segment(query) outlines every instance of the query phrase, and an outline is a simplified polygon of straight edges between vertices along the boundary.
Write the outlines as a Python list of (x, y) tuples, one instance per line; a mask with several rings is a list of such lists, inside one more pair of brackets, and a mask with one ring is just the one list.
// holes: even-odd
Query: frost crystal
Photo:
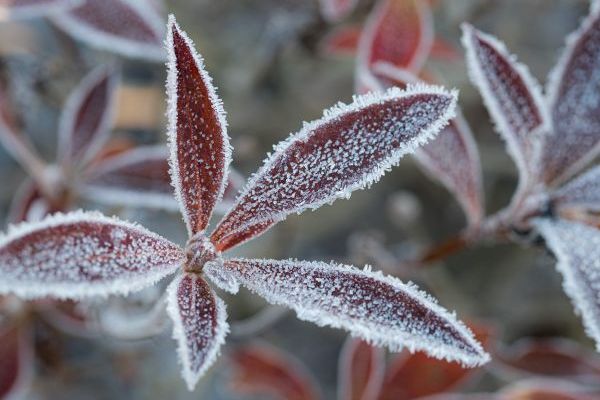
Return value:
[(285, 305), (295, 310), (299, 318), (321, 325), (345, 329), (375, 345), (384, 345), (395, 352), (406, 346), (412, 351), (422, 350), (437, 358), (459, 361), (468, 366), (482, 365), (490, 358), (475, 340), (471, 332), (429, 297), (411, 285), (406, 285), (394, 278), (346, 266), (315, 262), (263, 260), (231, 259), (224, 262), (224, 268), (232, 273), (242, 284), (272, 303)]
[(124, 205), (164, 209), (175, 211), (179, 208), (174, 196), (169, 173), (168, 152), (164, 145), (154, 146), (138, 147), (113, 157), (102, 160), (90, 168), (83, 184), (79, 190), (81, 194), (91, 200), (111, 205)]
[(95, 155), (106, 142), (109, 136), (110, 128), (115, 110), (113, 106), (116, 94), (119, 78), (113, 69), (105, 66), (97, 68), (87, 75), (69, 97), (65, 105), (59, 124), (59, 136), (58, 157), (64, 165), (71, 165), (75, 162), (87, 162)]
[(173, 336), (178, 342), (178, 351), (183, 368), (183, 374), (189, 389), (193, 389), (199, 379), (214, 362), (229, 330), (226, 318), (225, 304), (214, 293), (203, 279), (199, 276), (191, 274), (183, 273), (173, 280), (168, 289), (167, 310), (174, 323)]
[(579, 177), (552, 193), (551, 197), (557, 205), (567, 207), (571, 206), (582, 207), (591, 211), (600, 211), (600, 165), (597, 165), (584, 173)]
[(418, 85), (404, 91), (394, 88), (383, 94), (370, 94), (356, 97), (351, 105), (340, 104), (325, 112), (321, 119), (305, 124), (302, 130), (277, 145), (260, 170), (252, 177), (233, 208), (223, 219), (211, 237), (219, 250), (228, 249), (262, 232), (291, 213), (300, 213), (308, 208), (315, 209), (340, 197), (348, 198), (352, 191), (366, 187), (377, 180), (392, 166), (397, 164), (402, 156), (434, 137), (453, 115), (456, 101), (456, 92), (447, 92), (440, 88)]
[(359, 339), (353, 338), (348, 338), (342, 349), (338, 365), (338, 400), (354, 400), (379, 399), (381, 389), (385, 375), (385, 369), (386, 365), (384, 351), (380, 348), (371, 346), (367, 343)]
[(600, 7), (595, 7), (579, 29), (568, 37), (566, 48), (557, 65), (551, 74), (548, 84), (548, 99), (554, 130), (545, 140), (543, 154), (544, 179), (547, 183), (555, 184), (572, 176), (600, 153)]
[(506, 142), (508, 151), (518, 166), (522, 181), (535, 170), (537, 161), (536, 155), (539, 149), (539, 140), (535, 137), (540, 132), (534, 132), (545, 128), (548, 119), (545, 113), (546, 108), (539, 85), (531, 75), (526, 66), (517, 62), (515, 57), (511, 55), (503, 44), (493, 37), (477, 30), (464, 23), (462, 40), (467, 52), (467, 60), (471, 81), (478, 87), (487, 108), (497, 127), (498, 131)]
[(600, 229), (581, 224), (564, 220), (536, 219), (534, 224), (545, 239), (548, 247), (554, 254), (557, 259), (557, 268), (564, 278), (563, 288), (573, 302), (576, 309), (580, 312), (588, 335), (596, 341), (596, 347), (600, 352)]
[(152, 61), (159, 61), (165, 58), (162, 42), (164, 31), (163, 19), (158, 13), (153, 0), (82, 0), (81, 5), (61, 13), (53, 14), (53, 21), (61, 28), (75, 38), (84, 41), (92, 46), (128, 57), (140, 58)]
[(10, 230), (0, 241), (0, 272), (2, 276), (0, 290), (2, 294), (13, 293), (25, 298), (34, 298), (46, 296), (75, 299), (92, 296), (118, 293), (123, 294), (148, 286), (174, 271), (183, 260), (183, 253), (180, 248), (163, 238), (136, 225), (94, 213), (81, 211), (68, 214), (57, 214), (38, 223), (22, 224)]
[(202, 59), (196, 52), (191, 41), (184, 32), (180, 30), (172, 15), (169, 19), (167, 40), (168, 58), (168, 80), (167, 84), (169, 129), (168, 135), (171, 152), (171, 166), (172, 182), (190, 235), (205, 230), (215, 205), (222, 197), (227, 180), (227, 171), (231, 158), (231, 150), (226, 130), (225, 112), (213, 86), (211, 79), (205, 70)]

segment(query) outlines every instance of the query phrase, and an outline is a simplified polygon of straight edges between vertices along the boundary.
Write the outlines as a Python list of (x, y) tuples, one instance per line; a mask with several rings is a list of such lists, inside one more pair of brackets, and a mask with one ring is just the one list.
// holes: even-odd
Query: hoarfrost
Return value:
[(179, 247), (163, 238), (139, 226), (94, 212), (78, 211), (66, 214), (56, 214), (36, 223), (24, 223), (10, 227), (8, 233), (0, 238), (0, 273), (2, 277), (0, 284), (0, 294), (13, 293), (24, 298), (36, 298), (46, 296), (75, 299), (112, 294), (124, 294), (144, 288), (175, 271), (184, 259), (184, 254)]
[(285, 305), (295, 310), (299, 318), (313, 322), (319, 325), (345, 329), (375, 345), (386, 346), (394, 352), (406, 347), (411, 351), (422, 350), (437, 358), (458, 361), (468, 366), (477, 366), (487, 362), (489, 357), (474, 338), (472, 333), (451, 314), (436, 304), (434, 300), (411, 285), (407, 285), (392, 277), (347, 266), (316, 262), (236, 259), (229, 259), (224, 262), (224, 268), (232, 273), (242, 284), (272, 303)]
[(231, 160), (231, 149), (226, 129), (227, 125), (221, 100), (217, 95), (211, 79), (205, 70), (202, 58), (195, 50), (192, 42), (176, 23), (172, 14), (169, 18), (167, 38), (168, 62), (167, 94), (168, 98), (168, 137), (171, 150), (170, 162), (172, 182), (190, 235), (203, 231), (208, 223), (215, 204), (222, 198), (227, 181), (227, 170)]
[(577, 311), (581, 314), (587, 334), (596, 341), (596, 347), (600, 352), (600, 229), (574, 222), (563, 220), (535, 219), (534, 224), (545, 239), (548, 247), (554, 254), (557, 259), (557, 268), (564, 278), (563, 286), (565, 291), (572, 301)]
[(174, 322), (173, 337), (178, 343), (178, 352), (183, 369), (183, 375), (189, 390), (193, 390), (198, 380), (215, 361), (229, 328), (226, 320), (227, 316), (224, 303), (214, 293), (203, 278), (194, 274), (183, 273), (176, 277), (167, 289), (167, 312)]
[(550, 195), (552, 199), (559, 207), (567, 207), (571, 206), (582, 207), (591, 211), (600, 211), (600, 165), (597, 165), (584, 173), (580, 176), (557, 190)]
[(234, 246), (264, 231), (291, 213), (300, 213), (308, 208), (315, 209), (338, 198), (349, 198), (352, 191), (366, 187), (376, 181), (388, 170), (399, 162), (400, 158), (433, 138), (454, 115), (457, 94), (432, 86), (417, 85), (409, 87), (406, 91), (393, 88), (382, 94), (370, 94), (354, 97), (354, 102), (349, 105), (339, 104), (326, 111), (321, 119), (305, 124), (302, 130), (276, 145), (273, 153), (266, 159), (262, 168), (251, 178), (232, 209), (222, 220), (211, 237), (217, 248), (222, 251)]
[(365, 342), (359, 339), (349, 337), (342, 348), (338, 365), (338, 400), (362, 400), (379, 399), (380, 394), (385, 375), (386, 365), (385, 356), (384, 352), (381, 348), (372, 346)]

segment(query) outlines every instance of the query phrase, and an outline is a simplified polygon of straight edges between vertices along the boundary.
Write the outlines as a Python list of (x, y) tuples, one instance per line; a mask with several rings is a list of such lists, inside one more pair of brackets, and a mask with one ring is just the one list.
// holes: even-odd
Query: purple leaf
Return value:
[(198, 380), (214, 362), (229, 330), (226, 320), (226, 312), (224, 303), (214, 293), (203, 278), (194, 274), (183, 273), (174, 279), (167, 289), (168, 294), (167, 301), (167, 310), (174, 323), (173, 337), (178, 343), (178, 352), (183, 368), (183, 375), (190, 392), (194, 388)]
[(544, 238), (547, 246), (554, 254), (557, 260), (557, 268), (563, 276), (564, 281), (563, 286), (565, 291), (572, 301), (577, 311), (581, 314), (587, 334), (596, 341), (596, 346), (600, 351), (600, 229), (578, 223), (564, 220), (536, 219), (534, 224)]
[(11, 227), (6, 235), (0, 238), (0, 273), (2, 277), (0, 284), (0, 294), (13, 293), (24, 298), (35, 298), (49, 296), (65, 299), (74, 299), (120, 293), (124, 294), (144, 288), (175, 271), (185, 257), (181, 249), (167, 240), (136, 225), (113, 218), (106, 217), (99, 213), (79, 211), (67, 214), (56, 214), (36, 223), (24, 223)]
[(0, 398), (5, 399), (18, 399), (25, 398), (26, 393), (30, 387), (33, 375), (33, 339), (26, 324), (19, 325), (17, 324), (4, 323), (0, 330)]
[(163, 209), (174, 211), (178, 210), (178, 204), (173, 195), (173, 190), (169, 173), (168, 151), (164, 145), (146, 146), (136, 148), (106, 159), (102, 160), (86, 171), (85, 181), (80, 190), (81, 194), (90, 200), (112, 205), (126, 205), (134, 207), (143, 207)]
[(25, 19), (41, 17), (63, 11), (76, 5), (80, 4), (83, 0), (0, 0), (0, 14), (5, 15), (12, 19)]
[(225, 114), (221, 101), (217, 95), (211, 79), (205, 70), (202, 58), (196, 53), (192, 42), (178, 26), (174, 17), (170, 16), (169, 20), (167, 42), (169, 66), (167, 87), (169, 106), (169, 139), (171, 151), (171, 167), (172, 181), (188, 231), (192, 235), (202, 231), (206, 228), (215, 205), (222, 197), (227, 181), (227, 170), (231, 160), (231, 150), (227, 136)]
[(442, 308), (431, 298), (411, 285), (407, 285), (394, 278), (366, 270), (361, 270), (347, 266), (315, 262), (236, 259), (224, 260), (223, 268), (239, 282), (271, 303), (285, 305), (295, 310), (299, 318), (324, 326), (342, 328), (374, 345), (386, 346), (395, 352), (406, 346), (410, 351), (422, 350), (435, 357), (458, 361), (468, 366), (480, 365), (488, 361), (489, 357), (474, 338), (472, 333), (451, 314)]
[(378, 400), (385, 375), (386, 364), (385, 361), (385, 355), (382, 349), (371, 345), (359, 339), (349, 337), (343, 346), (338, 364), (338, 400)]
[(600, 153), (600, 10), (597, 6), (584, 21), (579, 29), (568, 37), (566, 47), (558, 63), (550, 75), (547, 92), (554, 131), (546, 138), (543, 148), (543, 179), (550, 184), (556, 184), (565, 180), (579, 171)]
[(81, 5), (53, 16), (53, 21), (62, 29), (75, 38), (81, 40), (94, 47), (113, 52), (128, 57), (139, 58), (154, 61), (162, 61), (165, 57), (162, 41), (164, 36), (164, 22), (152, 0), (84, 0)]
[(336, 22), (344, 18), (350, 14), (355, 8), (359, 0), (319, 0), (319, 4), (322, 16), (329, 22)]
[(72, 168), (77, 164), (83, 164), (88, 162), (98, 153), (109, 137), (114, 111), (114, 101), (119, 79), (118, 74), (110, 67), (103, 66), (97, 68), (88, 74), (71, 94), (66, 103), (59, 124), (59, 135), (58, 158), (60, 163), (66, 168)]
[(506, 142), (508, 151), (519, 169), (522, 185), (534, 173), (538, 163), (537, 154), (539, 150), (539, 136), (547, 130), (547, 119), (545, 105), (539, 85), (530, 73), (527, 67), (517, 62), (515, 57), (509, 53), (505, 46), (495, 38), (475, 29), (468, 24), (464, 24), (462, 41), (465, 48), (470, 77), (473, 83), (479, 90), (486, 106), (500, 134)]
[(383, 94), (370, 94), (356, 97), (351, 105), (340, 104), (326, 111), (321, 119), (305, 124), (302, 130), (277, 145), (260, 170), (252, 177), (233, 208), (222, 220), (211, 237), (218, 250), (223, 251), (259, 234), (292, 213), (299, 213), (309, 208), (315, 209), (340, 197), (348, 198), (352, 191), (366, 187), (379, 179), (387, 169), (398, 163), (401, 157), (434, 137), (453, 115), (456, 101), (456, 93), (437, 88), (418, 85), (403, 91), (394, 88)]
[(600, 165), (597, 165), (584, 173), (580, 176), (550, 194), (553, 203), (561, 207), (577, 207), (584, 208), (591, 211), (600, 211)]
[(36, 184), (30, 179), (26, 179), (17, 190), (12, 199), (10, 208), (8, 214), (8, 222), (13, 224), (23, 222), (36, 222), (52, 212), (62, 211), (60, 210), (54, 210), (46, 200), (44, 196), (40, 191)]

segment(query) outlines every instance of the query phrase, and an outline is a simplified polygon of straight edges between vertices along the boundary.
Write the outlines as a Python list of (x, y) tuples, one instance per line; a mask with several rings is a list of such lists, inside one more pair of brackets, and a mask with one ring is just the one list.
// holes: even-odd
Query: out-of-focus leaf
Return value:
[(319, 0), (321, 14), (327, 21), (334, 22), (338, 21), (344, 18), (352, 12), (356, 6), (359, 0)]
[(359, 39), (362, 31), (362, 27), (355, 25), (349, 25), (336, 28), (325, 36), (320, 43), (320, 48), (321, 52), (327, 55), (354, 55), (357, 51)]
[(439, 60), (456, 61), (460, 60), (461, 58), (460, 52), (458, 51), (454, 45), (440, 37), (435, 37), (431, 50), (430, 56)]
[(360, 339), (349, 337), (346, 341), (342, 349), (338, 366), (338, 400), (378, 400), (385, 375), (385, 354), (381, 348), (372, 346)]
[(168, 134), (171, 151), (170, 163), (172, 181), (188, 231), (192, 235), (204, 230), (207, 226), (214, 207), (222, 197), (227, 181), (228, 166), (231, 160), (231, 149), (226, 129), (227, 125), (221, 100), (217, 95), (211, 79), (205, 70), (202, 58), (196, 52), (192, 42), (178, 26), (172, 15), (169, 19), (167, 40), (168, 56), (168, 78), (167, 82), (169, 127)]
[(44, 196), (40, 191), (36, 184), (31, 179), (26, 179), (17, 190), (12, 199), (10, 208), (8, 214), (8, 222), (12, 224), (23, 222), (34, 222), (39, 220), (51, 213), (65, 210), (56, 210), (47, 202)]
[(263, 232), (292, 213), (299, 213), (307, 209), (315, 209), (340, 197), (348, 198), (354, 190), (361, 189), (376, 181), (392, 166), (397, 164), (403, 155), (410, 153), (436, 135), (453, 115), (456, 102), (456, 93), (445, 91), (439, 87), (415, 86), (404, 91), (394, 88), (382, 94), (370, 94), (355, 97), (351, 105), (340, 104), (325, 112), (321, 119), (305, 124), (302, 130), (277, 145), (260, 170), (252, 177), (233, 208), (218, 225), (211, 237), (219, 251), (223, 251), (241, 243)]
[(411, 285), (406, 285), (394, 278), (366, 270), (340, 265), (315, 262), (236, 259), (224, 260), (224, 270), (245, 286), (271, 303), (285, 305), (295, 310), (299, 318), (313, 322), (319, 325), (345, 329), (375, 345), (386, 346), (395, 352), (405, 347), (412, 351), (422, 350), (435, 357), (458, 361), (468, 366), (477, 366), (485, 363), (489, 358), (469, 330), (428, 296)]
[(0, 19), (25, 19), (41, 17), (64, 11), (76, 5), (81, 4), (83, 0), (0, 0)]
[(501, 390), (497, 395), (497, 400), (594, 400), (599, 398), (600, 392), (568, 381), (556, 379), (531, 379), (517, 382)]
[(30, 386), (33, 374), (33, 354), (32, 337), (27, 327), (14, 325), (7, 321), (0, 326), (0, 398), (10, 400), (16, 400), (24, 398), (25, 394)]
[(592, 211), (596, 211), (600, 212), (600, 165), (592, 168), (562, 187), (551, 193), (551, 200), (559, 207), (580, 207)]
[(256, 342), (234, 350), (230, 355), (232, 366), (232, 374), (229, 378), (229, 386), (232, 391), (243, 395), (254, 396), (267, 396), (275, 400), (316, 400), (320, 398), (319, 391), (313, 378), (303, 365), (291, 355), (264, 343)]
[(154, 1), (150, 0), (84, 0), (81, 5), (58, 14), (53, 15), (54, 22), (61, 28), (75, 38), (83, 41), (93, 47), (117, 53), (124, 56), (144, 59), (152, 61), (163, 61), (166, 55), (162, 45), (164, 34), (164, 24), (162, 16), (159, 14)]

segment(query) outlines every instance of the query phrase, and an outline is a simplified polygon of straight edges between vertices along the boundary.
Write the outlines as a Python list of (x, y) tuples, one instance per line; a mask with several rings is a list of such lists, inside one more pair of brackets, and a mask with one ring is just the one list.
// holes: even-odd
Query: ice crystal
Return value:
[(551, 194), (553, 201), (560, 206), (572, 206), (581, 207), (593, 211), (600, 211), (600, 165), (597, 165), (584, 173), (580, 176), (557, 190)]
[(547, 245), (557, 259), (557, 268), (563, 276), (564, 281), (563, 286), (565, 291), (573, 302), (575, 307), (581, 315), (588, 335), (596, 341), (596, 348), (600, 351), (600, 229), (574, 222), (563, 220), (537, 219), (534, 224), (545, 239)]
[(340, 104), (326, 111), (321, 119), (305, 124), (302, 130), (277, 145), (260, 170), (252, 177), (233, 208), (223, 219), (211, 237), (221, 251), (234, 246), (262, 232), (291, 213), (299, 213), (309, 208), (315, 209), (340, 197), (348, 198), (352, 191), (363, 188), (378, 180), (390, 167), (397, 164), (402, 156), (434, 137), (453, 115), (457, 93), (445, 91), (438, 87), (414, 86), (405, 91), (394, 88), (381, 95), (373, 94), (356, 97), (351, 105)]
[(174, 271), (183, 259), (183, 253), (176, 245), (138, 226), (94, 213), (77, 212), (64, 215), (57, 214), (38, 223), (22, 224), (10, 230), (0, 241), (0, 271), (2, 278), (0, 285), (0, 293), (14, 293), (25, 298), (49, 296), (60, 298), (80, 298), (84, 296), (105, 295), (116, 293), (124, 294), (148, 286)]
[(224, 262), (224, 267), (244, 285), (272, 303), (285, 305), (295, 310), (299, 318), (321, 325), (345, 329), (373, 344), (388, 347), (394, 352), (406, 347), (412, 351), (424, 350), (434, 357), (458, 361), (470, 366), (481, 365), (490, 358), (473, 338), (471, 332), (452, 315), (439, 306), (428, 296), (411, 285), (407, 285), (394, 278), (377, 273), (341, 265), (291, 260), (283, 261), (265, 260), (230, 259)]
[(354, 338), (348, 338), (342, 349), (338, 364), (338, 400), (355, 400), (378, 399), (385, 375), (385, 355), (382, 349), (377, 347), (371, 346), (367, 343), (361, 340)]
[(215, 361), (221, 346), (229, 329), (226, 320), (225, 304), (214, 293), (202, 277), (191, 274), (183, 273), (174, 279), (168, 289), (167, 310), (174, 323), (173, 337), (178, 341), (178, 351), (183, 368), (183, 374), (189, 389), (192, 390), (201, 376)]
[(124, 56), (145, 59), (153, 61), (163, 60), (165, 55), (162, 45), (164, 26), (162, 18), (158, 13), (153, 0), (82, 0), (81, 5), (53, 15), (53, 20), (57, 25), (75, 38), (84, 41), (92, 46), (105, 50), (115, 52)]
[(26, 19), (39, 17), (48, 15), (65, 10), (75, 5), (80, 4), (82, 0), (0, 0), (0, 15), (7, 16), (12, 19)]
[(548, 86), (548, 99), (553, 127), (552, 133), (545, 139), (543, 155), (543, 178), (548, 183), (553, 184), (563, 181), (578, 172), (585, 164), (594, 159), (600, 152), (600, 7), (595, 7), (579, 29), (568, 37), (566, 47), (558, 63), (550, 75)]
[(105, 66), (96, 69), (87, 75), (69, 97), (64, 107), (59, 124), (59, 152), (58, 157), (62, 163), (71, 165), (75, 162), (85, 162), (90, 160), (106, 142), (109, 136), (113, 115), (115, 111), (113, 107), (119, 78), (113, 69)]
[(168, 60), (168, 80), (167, 84), (169, 127), (170, 157), (172, 179), (177, 199), (179, 200), (189, 234), (193, 234), (205, 230), (215, 204), (219, 201), (223, 194), (227, 180), (227, 171), (231, 158), (231, 150), (226, 128), (225, 112), (213, 86), (211, 79), (205, 70), (202, 58), (196, 52), (192, 42), (185, 33), (181, 31), (172, 15), (169, 19), (167, 38)]
[(528, 70), (527, 67), (517, 62), (515, 57), (511, 55), (503, 44), (493, 37), (475, 29), (468, 24), (464, 24), (462, 41), (467, 53), (467, 60), (471, 81), (478, 87), (487, 108), (496, 125), (499, 133), (506, 142), (508, 152), (517, 164), (523, 182), (535, 169), (538, 161), (536, 157), (539, 146), (539, 135), (547, 129), (548, 118), (540, 87)]

